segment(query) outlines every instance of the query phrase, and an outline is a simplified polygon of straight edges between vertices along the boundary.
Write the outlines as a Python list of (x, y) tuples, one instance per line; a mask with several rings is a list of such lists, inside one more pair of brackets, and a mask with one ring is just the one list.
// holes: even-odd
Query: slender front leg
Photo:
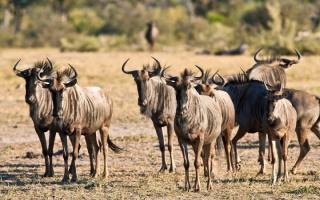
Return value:
[(271, 183), (274, 184), (276, 183), (277, 179), (278, 172), (279, 168), (278, 170), (279, 165), (278, 164), (279, 160), (278, 156), (277, 147), (276, 141), (277, 142), (274, 138), (272, 138), (270, 144), (271, 144), (272, 156), (272, 162), (271, 160), (272, 166), (272, 174)]
[(161, 151), (162, 163), (161, 167), (159, 171), (160, 172), (165, 172), (163, 171), (167, 170), (167, 166), (165, 158), (165, 149), (163, 133), (162, 128), (159, 126), (154, 122), (153, 123), (153, 124), (155, 128), (157, 135), (159, 143), (160, 151)]
[(241, 128), (243, 127), (239, 126), (239, 128), (235, 136), (232, 141), (233, 146), (234, 150), (235, 157), (236, 161), (236, 170), (240, 170), (241, 167), (240, 162), (241, 162), (240, 157), (238, 154), (237, 149), (237, 144), (238, 140), (242, 138), (245, 135), (246, 131)]
[(287, 161), (288, 153), (288, 147), (290, 139), (290, 136), (289, 135), (285, 135), (283, 139), (283, 148), (282, 146), (283, 154), (284, 170), (284, 182), (288, 182), (289, 178), (288, 173)]
[(78, 181), (77, 177), (76, 168), (76, 159), (78, 158), (79, 150), (79, 146), (81, 134), (81, 130), (77, 128), (75, 130), (75, 137), (73, 153), (71, 165), (71, 171), (72, 175), (71, 182), (76, 182)]
[(61, 140), (63, 148), (64, 167), (64, 177), (63, 175), (62, 183), (67, 183), (69, 181), (69, 177), (68, 162), (68, 154), (69, 156), (68, 150), (67, 135), (63, 133), (59, 133)]
[(178, 138), (179, 145), (181, 149), (184, 162), (185, 174), (185, 191), (189, 191), (191, 187), (189, 179), (189, 165), (188, 150), (187, 143), (186, 143)]
[[(200, 136), (196, 142), (192, 145), (195, 153), (195, 159), (194, 164), (196, 171), (196, 177), (194, 186), (194, 190), (195, 192), (199, 192), (201, 189), (200, 184), (200, 180), (199, 176), (200, 168), (201, 162), (200, 164), (201, 153), (203, 146), (204, 140), (203, 136)], [(209, 169), (208, 169), (209, 171), (211, 170)], [(209, 174), (208, 177), (210, 176)]]
[(96, 163), (95, 166), (95, 171), (93, 177), (97, 178), (100, 174), (100, 165), (99, 156), (101, 145), (100, 146), (101, 142), (99, 140), (99, 146), (98, 144), (97, 137), (96, 139), (96, 134), (95, 134), (93, 135), (92, 136), (92, 140), (95, 153), (95, 159)]
[(212, 188), (212, 184), (211, 180), (212, 172), (213, 171), (212, 168), (213, 167), (212, 164), (212, 151), (211, 149), (213, 145), (212, 144), (212, 143), (208, 145), (206, 145), (203, 147), (204, 161), (204, 166), (206, 166), (208, 172), (207, 176), (208, 174), (207, 185), (207, 190), (211, 190)]
[(45, 134), (39, 130), (37, 129), (36, 128), (36, 132), (40, 141), (42, 149), (42, 153), (45, 161), (45, 172), (43, 176), (48, 178), (49, 174), (50, 169), (49, 171), (50, 166), (48, 157), (48, 153), (46, 141)]
[(173, 126), (173, 122), (172, 122), (167, 125), (168, 141), (168, 147), (170, 158), (171, 165), (169, 171), (170, 172), (174, 172), (176, 169), (176, 167), (173, 156), (173, 132), (174, 134)]
[(266, 139), (266, 134), (261, 132), (259, 132), (259, 156), (258, 161), (260, 164), (260, 172), (259, 170), (258, 175), (262, 175), (265, 174), (265, 162), (264, 157), (265, 153)]
[(227, 171), (229, 171), (233, 170), (233, 163), (231, 155), (232, 155), (231, 151), (232, 151), (231, 141), (232, 129), (228, 128), (227, 129), (223, 131), (224, 135), (224, 142), (227, 164)]
[(50, 130), (49, 135), (49, 147), (48, 151), (49, 159), (49, 166), (50, 166), (48, 175), (49, 177), (53, 177), (54, 173), (53, 167), (53, 163), (52, 159), (53, 155), (53, 150), (54, 144), (56, 133), (55, 131)]
[(94, 162), (94, 158), (95, 160), (94, 156), (93, 147), (93, 142), (94, 142), (92, 137), (91, 136), (96, 134), (97, 133), (92, 133), (94, 134), (86, 135), (85, 138), (86, 143), (88, 154), (89, 154), (90, 164), (90, 176), (93, 176), (95, 171)]
[(106, 127), (104, 127), (100, 129), (101, 137), (102, 146), (104, 161), (104, 167), (103, 174), (103, 178), (106, 178), (108, 175), (107, 163), (107, 159), (108, 143), (107, 145), (108, 129), (109, 131), (108, 127), (104, 126)]

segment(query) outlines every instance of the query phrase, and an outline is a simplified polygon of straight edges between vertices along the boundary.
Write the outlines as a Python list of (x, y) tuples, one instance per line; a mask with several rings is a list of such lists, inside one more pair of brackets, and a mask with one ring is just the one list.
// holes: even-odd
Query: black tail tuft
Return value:
[(221, 134), (217, 137), (215, 147), (215, 156), (221, 157), (222, 156), (222, 152), (224, 151), (222, 151), (224, 144), (223, 139), (224, 139), (222, 135)]
[(108, 146), (112, 151), (116, 153), (120, 153), (120, 152), (124, 151), (124, 149), (120, 147), (119, 147), (111, 141), (110, 136), (108, 136), (107, 140)]

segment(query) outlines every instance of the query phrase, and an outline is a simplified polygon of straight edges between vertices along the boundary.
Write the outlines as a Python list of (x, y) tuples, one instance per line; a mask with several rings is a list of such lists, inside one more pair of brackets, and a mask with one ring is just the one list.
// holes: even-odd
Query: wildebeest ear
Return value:
[(43, 88), (49, 88), (51, 86), (51, 82), (43, 81), (42, 80), (41, 85)]
[(273, 95), (280, 96), (282, 95), (282, 87), (280, 82), (279, 82), (273, 86), (269, 85), (270, 84), (264, 83), (264, 84), (266, 88), (269, 92), (273, 93)]
[(169, 85), (174, 87), (178, 81), (178, 77), (171, 77), (169, 78), (165, 78), (165, 80), (168, 86)]
[(77, 82), (77, 79), (73, 79), (69, 81), (65, 83), (64, 82), (65, 87), (70, 87), (74, 86)]

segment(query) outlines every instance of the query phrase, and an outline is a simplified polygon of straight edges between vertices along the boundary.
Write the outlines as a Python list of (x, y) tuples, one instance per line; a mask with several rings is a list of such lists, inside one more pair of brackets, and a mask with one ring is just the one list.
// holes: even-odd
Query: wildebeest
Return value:
[[(52, 66), (51, 62), (48, 58), (47, 61), (36, 62), (32, 67), (22, 70), (16, 69), (20, 61), (19, 59), (15, 65), (14, 64), (13, 70), (17, 76), (22, 77), (25, 81), (25, 87), (26, 91), (25, 98), (26, 103), (29, 105), (29, 110), (30, 116), (34, 124), (34, 127), (37, 134), (41, 143), (42, 151), (43, 156), (45, 160), (45, 170), (44, 177), (52, 177), (54, 174), (52, 162), (53, 148), (56, 132), (52, 125), (53, 120), (52, 113), (53, 106), (52, 104), (51, 95), (49, 91), (43, 88), (37, 79), (37, 74), (43, 67), (43, 74), (49, 74), (52, 70), (51, 66)], [(91, 173), (94, 171), (92, 145), (98, 142), (89, 137), (86, 137), (87, 147), (90, 158), (91, 169)], [(45, 135), (44, 133), (49, 130), (49, 146), (47, 147)]]
[(259, 160), (261, 167), (259, 173), (263, 174), (265, 169), (264, 157), (266, 134), (267, 133), (263, 128), (264, 119), (263, 116), (265, 112), (265, 106), (261, 100), (265, 98), (267, 94), (267, 91), (263, 83), (258, 81), (252, 80), (248, 80), (246, 74), (238, 74), (230, 76), (224, 77), (220, 76), (217, 72), (211, 78), (212, 83), (216, 84), (219, 88), (227, 92), (230, 96), (234, 106), (235, 112), (235, 119), (236, 123), (239, 127), (237, 132), (235, 136), (232, 140), (232, 143), (235, 155), (237, 169), (241, 168), (240, 167), (240, 158), (237, 151), (237, 141), (243, 137), (247, 132), (252, 133), (259, 132), (259, 139), (260, 143), (259, 150)]
[[(288, 147), (290, 140), (294, 134), (296, 125), (297, 118), (297, 114), (291, 103), (283, 95), (283, 91), (281, 91), (281, 84), (274, 87), (266, 86), (268, 91), (267, 98), (267, 110), (265, 114), (265, 118), (264, 123), (266, 132), (269, 134), (269, 143), (271, 147), (272, 151), (272, 166), (273, 164), (272, 173), (272, 182), (273, 184), (277, 181), (277, 177), (281, 175), (281, 156), (284, 164), (284, 181), (287, 182), (288, 180), (288, 169), (287, 165), (288, 151)], [(279, 145), (281, 140), (282, 147)]]
[[(235, 123), (235, 112), (234, 108), (233, 103), (229, 95), (225, 91), (216, 89), (215, 87), (210, 84), (210, 79), (212, 75), (209, 70), (207, 70), (201, 80), (201, 83), (197, 83), (195, 87), (199, 94), (204, 95), (206, 95), (216, 99), (218, 102), (221, 109), (221, 112), (223, 121), (221, 129), (223, 134), (223, 139), (225, 150), (227, 161), (227, 165), (228, 171), (232, 169), (233, 169), (232, 155), (231, 148), (232, 147), (231, 143), (232, 131), (234, 127)], [(199, 66), (197, 68), (201, 69)]]
[(170, 167), (169, 172), (174, 172), (176, 167), (173, 156), (173, 144), (172, 144), (174, 128), (174, 119), (176, 111), (176, 100), (174, 88), (167, 86), (165, 81), (160, 77), (160, 73), (162, 69), (160, 62), (157, 59), (153, 58), (155, 61), (153, 68), (148, 65), (143, 66), (142, 70), (137, 70), (127, 71), (125, 68), (127, 63), (129, 59), (126, 60), (122, 66), (122, 71), (126, 74), (132, 75), (136, 84), (138, 93), (138, 104), (140, 107), (140, 112), (150, 118), (151, 118), (158, 137), (162, 160), (162, 164), (160, 170), (161, 172), (166, 170), (167, 166), (165, 156), (165, 151), (164, 138), (162, 130), (162, 127), (167, 126), (168, 140), (168, 150), (169, 150), (171, 166)]
[[(203, 149), (205, 164), (209, 173), (212, 167), (210, 163), (212, 146), (214, 146), (221, 132), (221, 126), (223, 122), (221, 111), (218, 101), (214, 98), (208, 97), (210, 96), (201, 95), (195, 90), (193, 82), (202, 78), (200, 77), (195, 77), (191, 71), (185, 69), (180, 77), (166, 77), (167, 84), (173, 86), (176, 92), (177, 108), (174, 124), (175, 130), (183, 156), (185, 171), (185, 190), (189, 190), (191, 188), (189, 178), (189, 167), (188, 148), (188, 144), (192, 145), (195, 155), (195, 160), (194, 164), (196, 171), (196, 176), (194, 188), (195, 192), (200, 190), (200, 184), (199, 173), (201, 153)], [(211, 180), (211, 173), (208, 174), (207, 190), (212, 189)]]
[(246, 73), (249, 78), (249, 80), (254, 80), (261, 81), (271, 86), (275, 86), (280, 80), (282, 91), (286, 86), (286, 84), (287, 80), (285, 70), (295, 64), (298, 64), (301, 58), (301, 55), (298, 50), (295, 50), (297, 56), (297, 60), (293, 59), (284, 58), (277, 56), (272, 56), (271, 58), (267, 59), (262, 59), (258, 58), (259, 53), (261, 52), (262, 48), (261, 48), (254, 54), (254, 59), (256, 63), (246, 71)]
[[(71, 182), (77, 182), (77, 177), (75, 162), (78, 156), (78, 151), (81, 134), (88, 135), (95, 133), (98, 129), (100, 131), (102, 146), (104, 161), (104, 166), (103, 177), (107, 178), (107, 165), (106, 156), (107, 150), (106, 145), (109, 144), (108, 146), (115, 152), (119, 152), (121, 149), (114, 144), (111, 141), (108, 133), (111, 121), (113, 106), (111, 98), (107, 95), (99, 87), (88, 87), (84, 88), (77, 85), (77, 71), (70, 65), (70, 67), (62, 71), (58, 71), (54, 74), (42, 76), (42, 70), (37, 74), (37, 78), (41, 81), (42, 87), (46, 88), (50, 91), (53, 104), (53, 114), (55, 126), (58, 127), (63, 146), (65, 167), (63, 182), (69, 180), (67, 143), (66, 138), (67, 134), (75, 134), (75, 140), (73, 144), (74, 148), (70, 170), (72, 174)], [(99, 162), (98, 151), (96, 148), (96, 163), (95, 176), (99, 176)]]
[[(295, 164), (291, 171), (294, 175), (299, 167), (301, 162), (309, 151), (310, 151), (310, 147), (308, 139), (309, 132), (312, 131), (320, 140), (320, 107), (318, 97), (314, 95), (304, 91), (292, 89), (286, 89), (286, 87), (283, 91), (285, 97), (291, 102), (295, 109), (297, 113), (297, 120), (296, 131), (300, 147), (300, 153), (298, 159)], [(273, 85), (277, 79), (282, 81), (282, 88), (284, 88), (286, 83), (286, 75), (284, 70), (293, 64), (297, 64), (301, 57), (300, 53), (296, 50), (298, 60), (291, 60), (284, 58), (280, 58), (276, 59), (276, 63), (274, 59), (262, 60), (264, 59), (258, 59), (257, 56), (261, 49), (254, 56), (256, 63), (253, 67), (247, 70), (246, 73), (249, 79), (259, 80), (269, 85)], [(269, 67), (262, 63), (274, 63), (272, 67)]]
[(150, 51), (153, 51), (155, 42), (157, 37), (159, 33), (159, 31), (154, 22), (153, 21), (149, 21), (147, 24), (147, 29), (145, 34), (145, 38), (147, 41), (149, 45)]

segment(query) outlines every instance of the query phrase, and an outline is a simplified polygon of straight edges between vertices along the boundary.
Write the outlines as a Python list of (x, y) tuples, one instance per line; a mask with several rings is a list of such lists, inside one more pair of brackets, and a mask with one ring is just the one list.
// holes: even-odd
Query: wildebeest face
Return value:
[[(38, 83), (37, 74), (38, 73), (40, 69), (36, 67), (32, 67), (24, 70), (20, 70), (16, 69), (21, 59), (15, 64), (13, 69), (16, 75), (23, 78), (25, 81), (25, 87), (26, 91), (25, 98), (26, 103), (31, 104), (35, 103), (36, 101), (36, 88)], [(47, 69), (46, 69), (47, 71), (49, 70)]]
[(136, 84), (138, 92), (138, 105), (143, 109), (142, 111), (142, 113), (145, 108), (146, 107), (148, 102), (147, 99), (147, 94), (148, 82), (150, 78), (154, 76), (159, 75), (162, 67), (161, 66), (160, 62), (156, 59), (152, 57), (155, 61), (155, 63), (152, 70), (149, 69), (149, 66), (145, 66), (142, 70), (139, 70), (127, 71), (125, 68), (126, 65), (129, 60), (129, 59), (126, 60), (122, 66), (122, 71), (127, 74), (131, 74)]
[(143, 69), (144, 70), (138, 70), (134, 73), (132, 75), (136, 84), (138, 93), (138, 105), (142, 107), (144, 107), (147, 105), (147, 101), (146, 94), (148, 81), (150, 77), (148, 71)]
[(275, 109), (277, 101), (283, 98), (284, 98), (281, 89), (281, 84), (279, 83), (274, 87), (272, 87), (266, 84), (265, 85), (266, 89), (268, 90), (267, 97), (267, 107), (268, 105), (267, 112), (267, 120), (270, 126), (275, 124), (277, 120), (275, 116)]
[(66, 88), (74, 86), (77, 82), (77, 73), (73, 66), (69, 65), (70, 67), (69, 69), (62, 72), (58, 72), (55, 76), (51, 75), (46, 77), (41, 77), (42, 68), (38, 74), (37, 78), (41, 81), (42, 85), (42, 87), (47, 88), (48, 88), (51, 94), (53, 105), (53, 116), (58, 120), (59, 124), (61, 124), (63, 113), (62, 106), (63, 98), (63, 94)]

